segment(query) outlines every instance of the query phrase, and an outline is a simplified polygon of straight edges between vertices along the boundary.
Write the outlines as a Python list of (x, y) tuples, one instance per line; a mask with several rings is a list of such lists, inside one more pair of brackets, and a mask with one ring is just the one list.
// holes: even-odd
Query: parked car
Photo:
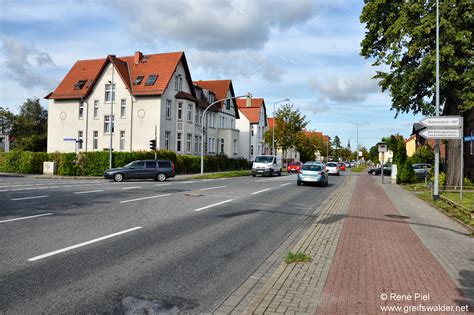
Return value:
[[(374, 167), (376, 168), (371, 168), (368, 172), (369, 174), (374, 175), (381, 175), (381, 167)], [(388, 165), (384, 165), (384, 175), (391, 175), (392, 171), (392, 167), (391, 164), (386, 164)]]
[(297, 173), (300, 169), (302, 165), (302, 163), (297, 161), (293, 162), (289, 162), (287, 168), (288, 173)]
[(282, 175), (282, 166), (281, 157), (270, 155), (260, 155), (256, 156), (255, 160), (252, 165), (252, 176), (254, 177), (258, 174), (272, 176), (275, 174)]
[(351, 166), (349, 162), (345, 162), (345, 167), (347, 168), (351, 168)]
[(352, 167), (356, 167), (357, 166), (355, 161), (351, 161), (350, 164), (351, 169)]
[(301, 168), (298, 173), (297, 180), (297, 185), (299, 186), (303, 184), (310, 183), (314, 183), (318, 184), (322, 186), (327, 186), (328, 182), (328, 175), (324, 168), (323, 164), (315, 163), (305, 163)]
[(429, 173), (431, 169), (431, 165), (429, 164), (423, 163), (419, 163), (417, 164), (413, 164), (412, 167), (415, 173), (415, 176), (418, 178), (425, 178)]
[(346, 169), (345, 164), (341, 162), (338, 162), (337, 164), (339, 168), (341, 171), (345, 171)]
[(130, 163), (120, 168), (115, 168), (104, 171), (104, 177), (107, 179), (112, 179), (117, 182), (120, 182), (126, 179), (153, 179), (159, 181), (164, 181), (168, 178), (175, 176), (175, 167), (173, 162), (168, 160), (138, 160)]
[(338, 164), (335, 162), (330, 162), (326, 164), (326, 169), (328, 174), (330, 175), (334, 175), (339, 176), (340, 174)]

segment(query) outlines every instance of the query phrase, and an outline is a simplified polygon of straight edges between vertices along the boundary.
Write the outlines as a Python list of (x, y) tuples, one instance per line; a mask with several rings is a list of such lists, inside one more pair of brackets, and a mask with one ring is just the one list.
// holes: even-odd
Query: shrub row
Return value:
[[(101, 176), (105, 170), (109, 167), (109, 152), (86, 152), (77, 154), (73, 153), (52, 153), (21, 151), (14, 151), (8, 153), (0, 152), (0, 172), (31, 174), (42, 174), (43, 170), (43, 162), (48, 161), (57, 163), (56, 174), (64, 176)], [(156, 152), (158, 159), (172, 160), (175, 165), (177, 174), (191, 174), (200, 172), (200, 156), (176, 155), (173, 151), (160, 150)], [(204, 166), (206, 172), (238, 170), (251, 168), (249, 162), (243, 158), (235, 159), (231, 159), (224, 155), (216, 156), (204, 156)], [(120, 167), (125, 165), (134, 160), (147, 159), (154, 159), (154, 152), (148, 151), (138, 151), (136, 152), (114, 152), (112, 157), (113, 167)]]

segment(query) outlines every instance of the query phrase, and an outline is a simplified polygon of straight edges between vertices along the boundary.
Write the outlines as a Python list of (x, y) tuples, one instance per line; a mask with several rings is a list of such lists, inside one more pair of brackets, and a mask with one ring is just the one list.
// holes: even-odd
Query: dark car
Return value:
[(104, 177), (107, 179), (112, 179), (117, 182), (121, 182), (125, 179), (153, 179), (159, 181), (164, 181), (168, 178), (175, 176), (175, 167), (173, 162), (168, 160), (138, 160), (130, 163), (124, 166), (125, 167), (111, 169), (104, 172)]
[[(377, 167), (369, 170), (368, 173), (372, 175), (381, 175), (381, 167)], [(389, 165), (384, 165), (384, 175), (391, 175), (392, 171), (392, 167), (390, 163)]]

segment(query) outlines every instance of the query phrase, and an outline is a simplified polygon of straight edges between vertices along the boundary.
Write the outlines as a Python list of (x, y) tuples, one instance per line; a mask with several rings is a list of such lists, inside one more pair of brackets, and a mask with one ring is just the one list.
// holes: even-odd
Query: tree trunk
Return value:
[(462, 176), (460, 168), (461, 164), (461, 154), (460, 150), (461, 150), (460, 140), (449, 140), (447, 143), (447, 152), (448, 152), (447, 156), (448, 160), (447, 161), (447, 167), (446, 186), (459, 186)]

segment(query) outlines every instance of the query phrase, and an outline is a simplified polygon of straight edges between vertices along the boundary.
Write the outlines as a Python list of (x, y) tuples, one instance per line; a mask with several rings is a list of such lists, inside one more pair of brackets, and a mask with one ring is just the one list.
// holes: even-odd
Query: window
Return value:
[(209, 136), (208, 143), (208, 152), (213, 152), (212, 142), (212, 138), (210, 137)]
[(78, 131), (77, 144), (78, 150), (82, 150), (83, 148), (83, 131)]
[(194, 149), (195, 153), (199, 153), (199, 146), (200, 142), (199, 140), (199, 136), (195, 136), (195, 147)]
[(126, 118), (126, 99), (121, 99), (121, 106), (120, 108), (121, 118)]
[(153, 75), (149, 75), (149, 76), (145, 84), (147, 86), (153, 85), (155, 83), (158, 76), (154, 74)]
[(167, 99), (166, 101), (165, 116), (167, 119), (171, 119), (171, 100)]
[(165, 131), (165, 149), (168, 150), (170, 149), (170, 145), (169, 147), (170, 141), (170, 136), (171, 132), (169, 131)]
[(231, 118), (230, 121), (230, 128), (233, 129), (234, 129), (234, 119)]
[(219, 117), (221, 118), (220, 121), (220, 128), (225, 128), (225, 120), (224, 116)]
[(145, 164), (145, 168), (149, 169), (153, 169), (156, 168), (156, 163), (157, 165), (156, 161), (146, 161)]
[(84, 116), (84, 102), (80, 102), (79, 105), (79, 119), (82, 119)]
[(254, 147), (252, 144), (250, 147), (250, 155), (252, 155), (253, 157), (254, 153)]
[(215, 113), (209, 113), (209, 127), (211, 128), (215, 128), (215, 120), (216, 116)]
[(177, 150), (175, 151), (180, 152), (182, 151), (182, 135), (181, 133), (177, 133)]
[(201, 110), (199, 110), (199, 125), (202, 125), (203, 121), (203, 111)]
[(187, 140), (186, 146), (186, 150), (187, 152), (191, 152), (192, 148), (192, 134), (187, 134), (187, 137), (186, 142)]
[(99, 101), (97, 100), (94, 101), (93, 117), (94, 119), (98, 119), (99, 103)]
[(93, 150), (97, 150), (98, 148), (98, 131), (93, 131)]
[(254, 134), (254, 127), (252, 124), (251, 129), (251, 135), (253, 138)]
[(114, 130), (114, 116), (111, 117), (110, 115), (105, 115), (104, 118), (104, 133), (108, 133), (112, 132), (113, 134)]
[(125, 149), (125, 131), (120, 131), (120, 151), (126, 150)]
[(75, 90), (79, 90), (83, 88), (87, 81), (88, 80), (79, 80), (78, 82), (74, 84), (74, 88)]
[(140, 85), (140, 84), (144, 78), (144, 76), (140, 75), (141, 76), (137, 76), (133, 83), (133, 85)]
[(182, 88), (183, 80), (181, 75), (179, 75), (178, 88), (179, 91), (182, 91)]
[(107, 102), (111, 102), (115, 101), (115, 84), (106, 84), (105, 87), (105, 101)]
[(231, 100), (229, 99), (227, 99), (226, 102), (226, 110), (230, 111), (230, 104)]
[(178, 76), (176, 73), (175, 78), (175, 90), (178, 90)]
[(181, 103), (178, 103), (177, 116), (177, 120), (181, 120), (183, 119), (182, 115), (183, 117), (183, 103), (179, 102)]
[(233, 153), (236, 154), (238, 153), (238, 146), (237, 139), (233, 139)]
[(221, 139), (220, 144), (220, 153), (224, 153), (224, 147), (225, 149), (224, 144), (224, 139)]
[(195, 124), (198, 125), (199, 123), (199, 109), (196, 108), (195, 115)]
[(187, 119), (187, 121), (192, 123), (193, 110), (193, 106), (192, 104), (188, 104)]

